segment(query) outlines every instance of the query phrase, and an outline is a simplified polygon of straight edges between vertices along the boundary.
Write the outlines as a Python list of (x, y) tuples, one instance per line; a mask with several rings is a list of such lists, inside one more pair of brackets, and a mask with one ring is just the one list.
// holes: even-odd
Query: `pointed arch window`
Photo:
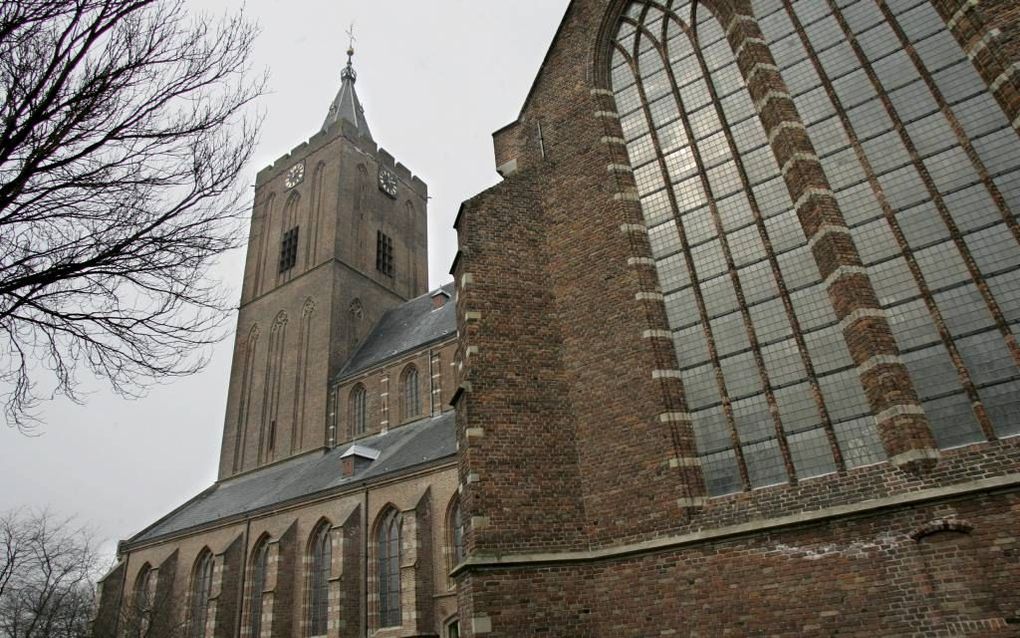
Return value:
[(308, 585), (309, 625), (309, 636), (325, 636), (328, 631), (329, 605), (329, 581), (331, 573), (332, 557), (331, 534), (331, 523), (323, 522), (317, 529), (313, 537), (310, 549), (311, 557), (311, 566)]
[(419, 377), (417, 367), (412, 364), (406, 367), (401, 378), (401, 388), (402, 420), (407, 421), (415, 418), (419, 416), (421, 412), (420, 402)]
[(378, 525), (376, 544), (378, 569), (379, 605), (379, 627), (392, 627), (401, 625), (401, 575), (400, 571), (401, 555), (401, 535), (402, 517), (396, 509), (390, 508)]
[(459, 625), (459, 620), (454, 619), (447, 624), (446, 638), (460, 638)]
[(132, 601), (134, 614), (134, 635), (138, 638), (145, 638), (149, 632), (153, 610), (154, 573), (149, 564), (144, 564), (135, 582)]
[(366, 398), (367, 394), (364, 386), (359, 383), (351, 391), (349, 398), (349, 411), (351, 432), (352, 436), (358, 436), (364, 434), (366, 429)]
[(464, 532), (464, 526), (462, 513), (459, 498), (454, 501), (451, 509), (449, 525), (450, 527), (450, 536), (452, 565), (455, 566), (461, 563), (465, 557)]
[(249, 638), (259, 638), (262, 631), (263, 599), (263, 593), (266, 587), (269, 563), (269, 544), (268, 539), (263, 539), (258, 545), (253, 555), (250, 590), (249, 595)]
[(724, 29), (707, 5), (696, 0), (677, 0), (670, 3), (630, 2), (614, 37), (610, 75), (615, 98), (671, 328), (708, 493), (716, 495), (762, 487), (880, 461), (884, 456), (867, 400), (779, 166)]
[(204, 549), (195, 564), (192, 583), (190, 613), (189, 638), (205, 638), (209, 604), (212, 588), (214, 564), (214, 557), (211, 551)]
[(281, 240), (279, 258), (279, 273), (284, 273), (294, 268), (297, 262), (299, 235), (300, 228), (297, 224), (300, 199), (299, 193), (293, 192), (287, 201), (284, 208), (283, 223), (284, 230)]

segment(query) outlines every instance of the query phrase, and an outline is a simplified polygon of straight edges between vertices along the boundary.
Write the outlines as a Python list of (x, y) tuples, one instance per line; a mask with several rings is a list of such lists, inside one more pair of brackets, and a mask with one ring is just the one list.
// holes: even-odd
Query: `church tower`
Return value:
[(342, 73), (342, 83), (319, 132), (257, 175), (218, 476), (222, 479), (329, 445), (332, 439), (328, 427), (328, 384), (384, 311), (427, 291), (427, 186), (375, 143), (355, 88), (357, 76), (352, 64), (353, 47)]

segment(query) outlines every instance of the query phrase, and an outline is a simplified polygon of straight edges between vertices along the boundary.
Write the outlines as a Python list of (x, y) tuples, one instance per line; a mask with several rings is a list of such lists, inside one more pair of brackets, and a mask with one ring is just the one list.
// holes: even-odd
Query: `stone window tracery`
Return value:
[(323, 636), (328, 634), (329, 606), (329, 581), (331, 573), (332, 556), (331, 533), (331, 525), (327, 522), (323, 522), (317, 529), (313, 537), (311, 545), (311, 557), (308, 590), (309, 636)]
[(155, 587), (155, 574), (147, 562), (142, 568), (136, 578), (132, 601), (133, 607), (133, 634), (138, 638), (144, 638), (148, 636), (151, 625), (154, 608), (153, 596)]
[(349, 398), (349, 412), (351, 432), (352, 436), (358, 436), (364, 434), (366, 430), (366, 398), (367, 394), (363, 385), (359, 383), (351, 391)]
[(401, 376), (401, 395), (402, 421), (408, 421), (421, 415), (421, 406), (419, 382), (419, 376), (417, 367), (412, 364), (406, 367)]
[[(628, 4), (615, 37), (610, 77), (667, 310), (709, 494), (714, 495), (810, 477), (881, 460), (885, 456), (856, 370), (779, 168), (724, 29), (705, 4), (689, 0), (641, 1)], [(984, 91), (972, 65), (929, 4), (872, 6), (863, 0), (817, 6), (809, 15), (790, 4), (753, 0), (754, 13), (847, 220), (940, 445), (945, 448), (1020, 432), (1020, 371), (1016, 366), (1017, 295), (1009, 291), (1020, 267), (1016, 215), (1008, 206), (1020, 188), (1020, 144), (994, 99)]]
[(401, 625), (401, 535), (402, 517), (395, 508), (390, 508), (382, 518), (378, 527), (376, 541), (378, 600), (378, 618), (380, 627), (393, 627)]
[(716, 18), (702, 3), (676, 0), (667, 3), (635, 2), (627, 8), (615, 40), (611, 77), (665, 301), (708, 491), (715, 495), (820, 475), (881, 460), (884, 454), (847, 346), (829, 305), (825, 287), (797, 219), (780, 170), (723, 29)]
[(264, 538), (259, 543), (253, 553), (252, 566), (248, 605), (248, 638), (259, 638), (262, 634), (263, 599), (268, 577), (270, 546), (268, 538)]
[(451, 556), (451, 568), (461, 563), (465, 559), (464, 528), (464, 522), (459, 498), (456, 498), (451, 508), (449, 519), (449, 525)]
[(209, 606), (209, 601), (212, 590), (214, 562), (214, 555), (206, 548), (200, 554), (195, 564), (192, 583), (188, 638), (205, 638)]
[(799, 110), (812, 113), (808, 130), (868, 269), (939, 446), (948, 448), (1020, 433), (1020, 360), (1013, 337), (1020, 315), (1015, 284), (1020, 264), (1016, 196), (1020, 174), (1020, 141), (970, 61), (930, 2), (876, 4), (862, 1), (843, 3), (809, 15), (786, 6), (753, 0), (762, 30)]

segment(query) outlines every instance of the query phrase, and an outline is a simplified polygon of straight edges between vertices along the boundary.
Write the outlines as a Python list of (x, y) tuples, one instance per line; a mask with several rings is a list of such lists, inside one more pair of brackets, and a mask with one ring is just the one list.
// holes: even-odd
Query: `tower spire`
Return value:
[(354, 125), (364, 138), (373, 139), (364, 114), (364, 110), (356, 93), (355, 86), (357, 75), (353, 65), (353, 57), (355, 53), (354, 44), (356, 40), (354, 36), (354, 26), (353, 23), (347, 33), (349, 37), (349, 46), (347, 50), (347, 63), (341, 74), (341, 87), (330, 107), (326, 118), (321, 129), (325, 130), (340, 120), (345, 120)]

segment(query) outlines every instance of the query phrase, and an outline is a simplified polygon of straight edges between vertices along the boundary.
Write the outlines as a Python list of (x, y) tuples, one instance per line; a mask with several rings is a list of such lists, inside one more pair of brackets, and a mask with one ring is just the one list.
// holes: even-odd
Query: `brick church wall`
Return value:
[(122, 562), (103, 580), (101, 601), (94, 624), (94, 634), (100, 638), (122, 634), (133, 588), (143, 565), (158, 567), (156, 585), (158, 592), (173, 603), (160, 613), (176, 632), (188, 628), (189, 589), (197, 560), (207, 548), (214, 554), (216, 569), (210, 599), (210, 637), (223, 638), (245, 636), (249, 633), (252, 568), (252, 553), (258, 543), (268, 542), (274, 547), (264, 601), (264, 631), (276, 636), (304, 636), (306, 627), (311, 538), (325, 521), (334, 526), (334, 579), (331, 589), (329, 638), (352, 638), (364, 635), (367, 610), (366, 578), (374, 579), (375, 562), (366, 560), (366, 550), (372, 555), (373, 536), (367, 531), (384, 507), (394, 505), (415, 522), (409, 525), (407, 587), (414, 602), (407, 610), (407, 624), (399, 630), (388, 630), (393, 636), (428, 635), (440, 632), (439, 624), (458, 611), (451, 604), (455, 592), (447, 591), (449, 565), (439, 559), (450, 536), (447, 518), (436, 513), (447, 511), (456, 494), (456, 472), (448, 460), (435, 468), (424, 468), (397, 480), (389, 478), (366, 489), (359, 485), (332, 496), (319, 495), (308, 502), (291, 503), (274, 511), (255, 513), (241, 522), (234, 520), (155, 541), (122, 547)]
[[(457, 404), (460, 470), (470, 558), (457, 574), (463, 636), (835, 635), (894, 635), (940, 631), (1015, 636), (1017, 598), (1006, 584), (1017, 577), (1015, 542), (1020, 441), (984, 429), (988, 442), (939, 451), (926, 414), (876, 291), (880, 284), (865, 266), (845, 217), (859, 212), (842, 210), (788, 88), (747, 2), (710, 2), (740, 68), (797, 216), (870, 407), (887, 461), (797, 480), (788, 451), (789, 483), (707, 498), (683, 383), (613, 92), (609, 90), (609, 40), (627, 1), (581, 0), (572, 2), (518, 121), (495, 134), (496, 162), (508, 179), (466, 203), (457, 223), (461, 250), (453, 270), (461, 289), (458, 310), (463, 368)], [(1002, 3), (954, 3), (982, 7), (971, 13), (999, 26), (987, 57), (1016, 61)], [(548, 499), (580, 498), (579, 506), (551, 513), (523, 502), (522, 493)], [(1013, 76), (1004, 76), (996, 96), (1011, 121), (1017, 116), (1009, 97)], [(989, 85), (1003, 74), (980, 54), (971, 57)], [(1016, 350), (1009, 326), (992, 312), (1008, 352)], [(523, 360), (531, 359), (542, 372), (525, 385)], [(878, 2), (880, 12), (902, 11), (909, 3)], [(957, 11), (952, 2), (934, 3), (946, 19)]]
[(214, 589), (215, 601), (215, 608), (214, 625), (212, 634), (213, 638), (232, 638), (238, 635), (238, 628), (237, 623), (239, 615), (238, 603), (243, 589), (242, 580), (244, 556), (243, 535), (238, 535), (218, 558), (219, 572), (217, 577), (219, 586)]
[(538, 229), (544, 212), (529, 181), (506, 182), (463, 206), (457, 226), (462, 238), (460, 264), (454, 274), (459, 282), (470, 281), (458, 292), (458, 330), (461, 337), (460, 355), (465, 367), (461, 398), (456, 400), (463, 504), (471, 519), (466, 538), (468, 548), (497, 550), (523, 546), (572, 548), (582, 544), (580, 477), (577, 469), (573, 414), (564, 398), (571, 392), (560, 347), (561, 338), (544, 265), (550, 258)]
[[(390, 360), (379, 366), (346, 378), (335, 387), (335, 419), (338, 444), (369, 436), (452, 409), (450, 403), (456, 387), (455, 357), (457, 342), (454, 337), (444, 341)], [(418, 369), (420, 407), (418, 416), (410, 419), (401, 419), (401, 388), (400, 383), (402, 372), (412, 363)], [(365, 431), (360, 434), (356, 433), (351, 422), (351, 392), (359, 386), (365, 388)]]
[(1013, 584), (1020, 575), (1015, 520), (1019, 497), (997, 495), (792, 528), (779, 533), (742, 536), (629, 558), (563, 566), (544, 566), (528, 569), (526, 577), (516, 570), (487, 571), (466, 577), (461, 584), (472, 591), (471, 604), (491, 610), (488, 619), (494, 636), (612, 636), (616, 637), (753, 635), (812, 636), (936, 635), (940, 630), (954, 635), (1015, 636), (1019, 600)]
[(175, 587), (178, 576), (178, 569), (179, 565), (178, 552), (174, 551), (159, 565), (158, 574), (153, 601), (153, 607), (149, 630), (154, 636), (171, 635), (180, 629), (178, 619), (182, 610), (175, 596)]
[(362, 625), (364, 598), (364, 584), (363, 571), (365, 567), (362, 554), (363, 540), (363, 515), (360, 506), (351, 513), (343, 524), (343, 573), (341, 578), (339, 608), (339, 637), (344, 638), (356, 638), (362, 635)]
[(414, 542), (416, 546), (415, 595), (414, 623), (418, 632), (425, 635), (431, 632), (436, 625), (435, 602), (436, 582), (433, 507), (431, 491), (427, 491), (415, 508), (416, 531)]

